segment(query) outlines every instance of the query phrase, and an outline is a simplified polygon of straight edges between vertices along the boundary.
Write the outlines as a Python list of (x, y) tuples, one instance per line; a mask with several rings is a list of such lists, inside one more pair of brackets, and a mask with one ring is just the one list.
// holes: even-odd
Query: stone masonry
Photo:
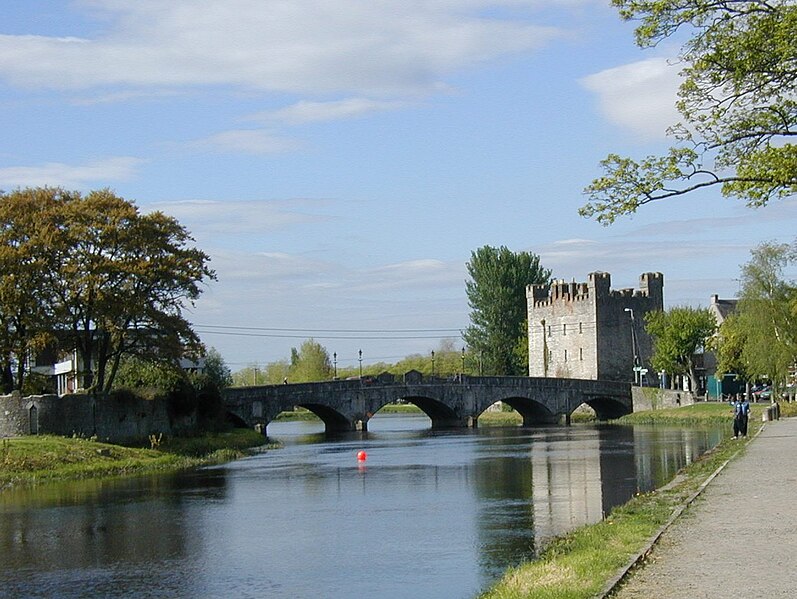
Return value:
[(645, 273), (640, 276), (639, 289), (611, 290), (611, 274), (602, 272), (589, 273), (587, 283), (555, 281), (548, 285), (530, 285), (527, 290), (529, 353), (529, 376), (624, 381), (634, 381), (634, 355), (642, 368), (648, 369), (648, 383), (655, 379), (655, 374), (649, 363), (652, 352), (652, 342), (644, 327), (644, 316), (648, 311), (663, 310), (663, 290), (664, 278), (661, 273)]

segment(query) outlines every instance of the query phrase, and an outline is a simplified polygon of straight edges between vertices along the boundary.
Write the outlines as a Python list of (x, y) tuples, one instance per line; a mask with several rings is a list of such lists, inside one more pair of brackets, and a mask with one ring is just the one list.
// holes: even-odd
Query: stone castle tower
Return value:
[(634, 364), (653, 373), (649, 363), (652, 352), (652, 342), (644, 328), (644, 316), (648, 311), (663, 310), (663, 290), (664, 278), (661, 273), (645, 273), (640, 276), (639, 289), (612, 290), (610, 273), (594, 272), (589, 274), (587, 283), (555, 281), (548, 285), (530, 285), (527, 289), (529, 356), (529, 376), (628, 381), (635, 381)]

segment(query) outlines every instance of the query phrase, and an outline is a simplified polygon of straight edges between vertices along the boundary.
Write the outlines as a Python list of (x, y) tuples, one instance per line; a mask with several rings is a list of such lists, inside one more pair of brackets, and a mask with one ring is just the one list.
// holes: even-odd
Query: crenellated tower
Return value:
[(529, 352), (529, 376), (630, 381), (634, 380), (634, 366), (653, 372), (649, 365), (653, 345), (644, 328), (644, 315), (651, 310), (663, 310), (663, 289), (664, 279), (661, 273), (644, 273), (640, 276), (638, 289), (611, 289), (611, 274), (603, 272), (589, 273), (587, 283), (566, 282), (558, 279), (547, 285), (530, 285), (527, 289)]

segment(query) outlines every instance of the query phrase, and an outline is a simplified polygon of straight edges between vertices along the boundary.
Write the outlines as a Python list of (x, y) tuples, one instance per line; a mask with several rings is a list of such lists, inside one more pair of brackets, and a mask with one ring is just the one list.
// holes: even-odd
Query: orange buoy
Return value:
[(357, 453), (357, 460), (361, 462), (362, 462), (366, 461), (367, 457), (367, 453), (362, 450)]

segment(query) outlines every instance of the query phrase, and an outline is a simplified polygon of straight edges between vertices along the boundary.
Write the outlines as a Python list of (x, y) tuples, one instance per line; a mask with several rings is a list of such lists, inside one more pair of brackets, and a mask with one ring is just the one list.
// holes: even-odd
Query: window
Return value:
[(579, 360), (582, 361), (583, 361), (583, 348), (579, 348)]
[(566, 335), (567, 333), (567, 325), (563, 323), (563, 335)]
[(568, 357), (568, 353), (566, 349), (564, 351), (564, 362), (567, 362)]
[(579, 334), (581, 334), (583, 333), (583, 329), (582, 322), (579, 322)]
[(552, 335), (552, 325), (548, 325), (548, 336), (551, 337)]

